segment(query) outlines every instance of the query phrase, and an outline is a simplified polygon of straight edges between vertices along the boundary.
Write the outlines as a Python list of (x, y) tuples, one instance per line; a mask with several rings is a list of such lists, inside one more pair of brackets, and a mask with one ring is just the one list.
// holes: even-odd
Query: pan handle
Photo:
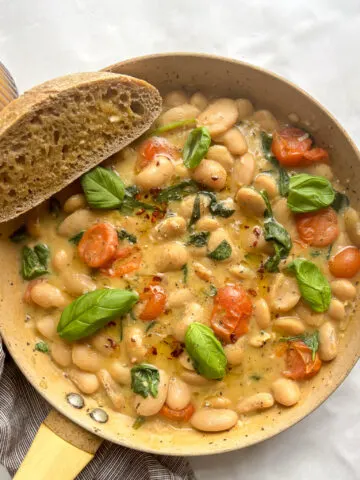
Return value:
[(15, 476), (13, 480), (73, 480), (93, 458), (103, 440), (78, 426), (56, 411), (52, 410), (39, 429), (31, 446), (25, 458)]

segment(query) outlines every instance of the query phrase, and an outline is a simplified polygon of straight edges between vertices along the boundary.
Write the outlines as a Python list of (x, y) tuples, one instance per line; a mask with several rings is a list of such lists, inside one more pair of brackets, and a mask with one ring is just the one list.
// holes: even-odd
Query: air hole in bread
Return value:
[(55, 130), (53, 136), (54, 141), (55, 145), (57, 145), (60, 137), (60, 132), (57, 130)]
[(62, 153), (65, 155), (69, 150), (69, 146), (65, 144), (66, 145), (63, 145), (62, 149)]
[(104, 95), (102, 96), (103, 100), (109, 100), (119, 95), (117, 89), (109, 87)]
[(24, 165), (25, 163), (25, 156), (23, 155), (21, 155), (17, 157), (16, 158), (15, 160), (17, 164)]
[(136, 114), (138, 115), (142, 115), (144, 112), (144, 108), (141, 104), (141, 103), (136, 101), (132, 101), (130, 105), (131, 110)]
[(130, 102), (129, 101), (129, 97), (127, 93), (122, 93), (124, 94), (121, 94), (119, 98), (121, 102), (126, 103)]
[(11, 197), (15, 197), (16, 195), (16, 191), (13, 189), (11, 189), (8, 193), (9, 196)]

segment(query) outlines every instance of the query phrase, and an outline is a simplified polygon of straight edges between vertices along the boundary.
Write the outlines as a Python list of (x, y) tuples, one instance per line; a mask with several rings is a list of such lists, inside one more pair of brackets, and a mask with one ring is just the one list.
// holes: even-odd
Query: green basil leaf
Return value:
[(330, 182), (325, 177), (308, 175), (304, 173), (292, 176), (290, 179), (289, 193), (287, 203), (288, 207), (295, 213), (312, 212), (327, 207), (332, 204), (335, 198), (335, 193)]
[(222, 346), (218, 339), (216, 338), (212, 329), (207, 326), (197, 322), (193, 322), (187, 329), (185, 337), (185, 345), (187, 352), (191, 359), (195, 369), (199, 374), (208, 379), (221, 379), (225, 376), (227, 363), (227, 359)]
[(132, 426), (132, 428), (136, 430), (140, 428), (145, 422), (146, 421), (146, 417), (142, 416), (138, 416), (135, 420)]
[(312, 353), (312, 359), (314, 360), (316, 352), (318, 351), (319, 347), (319, 333), (317, 330), (312, 333), (306, 333), (295, 336), (285, 337), (280, 338), (280, 341), (285, 342), (292, 342), (301, 341), (304, 343), (311, 349)]
[(61, 205), (59, 201), (56, 197), (51, 197), (49, 201), (49, 211), (52, 216), (56, 218), (58, 217), (61, 211)]
[(192, 119), (188, 119), (179, 121), (172, 122), (163, 126), (157, 128), (149, 133), (149, 136), (154, 136), (162, 134), (175, 129), (192, 126), (196, 124), (196, 120), (197, 119), (193, 118)]
[(188, 266), (186, 263), (181, 269), (183, 272), (183, 283), (186, 284), (187, 284), (189, 270), (188, 272)]
[(47, 264), (49, 256), (49, 250), (47, 246), (43, 244), (38, 244), (33, 249), (25, 245), (22, 250), (21, 267), (21, 274), (25, 280), (31, 280), (48, 273)]
[(143, 398), (147, 398), (150, 394), (154, 398), (156, 398), (158, 394), (158, 386), (160, 381), (160, 377), (159, 370), (155, 366), (148, 364), (143, 363), (132, 367), (131, 372), (131, 387), (134, 393), (141, 395)]
[(85, 230), (83, 230), (79, 232), (79, 233), (68, 239), (69, 242), (75, 245), (78, 245), (83, 236), (85, 232)]
[(161, 191), (156, 198), (157, 202), (161, 202), (177, 201), (182, 199), (187, 196), (198, 192), (199, 188), (198, 184), (192, 180), (185, 180), (181, 182), (172, 186), (166, 188)]
[(193, 208), (191, 216), (189, 223), (188, 228), (189, 229), (199, 220), (201, 216), (200, 203), (200, 196), (198, 195), (196, 195), (193, 206)]
[(208, 253), (208, 257), (214, 260), (219, 261), (224, 260), (230, 257), (232, 253), (232, 249), (229, 243), (225, 240), (223, 240), (212, 252)]
[(141, 209), (153, 211), (158, 209), (156, 206), (143, 202), (137, 200), (135, 197), (139, 192), (138, 187), (134, 185), (125, 188), (125, 191), (123, 201), (119, 209), (122, 214), (129, 216), (133, 214), (135, 210)]
[(28, 234), (26, 224), (22, 225), (17, 229), (9, 236), (9, 240), (14, 243), (20, 243), (29, 239), (30, 235)]
[(203, 232), (193, 233), (189, 236), (189, 241), (188, 239), (187, 245), (191, 245), (195, 247), (202, 247), (207, 245), (210, 234), (210, 232), (202, 231)]
[(332, 208), (337, 212), (341, 211), (349, 206), (350, 204), (349, 198), (344, 194), (340, 192), (336, 191), (335, 192), (335, 198), (331, 205)]
[(211, 138), (209, 130), (205, 127), (199, 127), (192, 130), (189, 135), (186, 141), (183, 151), (183, 157), (184, 165), (188, 168), (192, 169), (197, 167), (206, 155), (210, 146), (211, 142)]
[(120, 207), (123, 201), (125, 191), (125, 187), (119, 176), (111, 170), (101, 167), (97, 167), (84, 175), (81, 179), (81, 183), (88, 203), (92, 208), (101, 209), (114, 209)]
[(120, 229), (122, 230), (117, 231), (117, 235), (119, 240), (128, 240), (128, 242), (132, 244), (136, 244), (137, 242), (137, 237), (134, 235), (129, 233), (124, 229)]
[(57, 329), (59, 336), (68, 341), (74, 341), (91, 335), (103, 327), (110, 321), (127, 313), (138, 300), (138, 294), (133, 291), (117, 289), (100, 289), (85, 294), (79, 297), (70, 304), (63, 310)]
[(48, 345), (47, 343), (43, 341), (40, 341), (35, 344), (35, 350), (44, 353), (49, 353), (50, 350)]
[(288, 195), (290, 178), (288, 172), (280, 164), (276, 158), (273, 154), (271, 149), (272, 143), (272, 135), (266, 133), (263, 130), (260, 134), (262, 146), (263, 153), (265, 158), (274, 166), (275, 166), (278, 172), (279, 176), (278, 181), (279, 191), (281, 196), (285, 197)]
[(331, 290), (329, 282), (316, 265), (309, 261), (301, 258), (297, 258), (288, 265), (287, 269), (295, 274), (302, 297), (310, 306), (315, 312), (325, 312), (329, 307), (331, 299)]

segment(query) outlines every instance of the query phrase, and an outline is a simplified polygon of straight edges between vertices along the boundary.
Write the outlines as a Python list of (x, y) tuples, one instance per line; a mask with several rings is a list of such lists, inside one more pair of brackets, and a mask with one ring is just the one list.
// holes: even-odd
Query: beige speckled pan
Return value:
[[(1, 300), (0, 307), (0, 330), (10, 352), (26, 377), (49, 403), (63, 415), (52, 413), (41, 428), (27, 457), (16, 477), (21, 479), (44, 478), (67, 480), (73, 478), (90, 460), (101, 442), (100, 437), (131, 448), (152, 452), (177, 455), (203, 455), (224, 452), (245, 447), (269, 438), (290, 427), (314, 410), (340, 385), (359, 357), (360, 333), (360, 315), (354, 315), (342, 339), (337, 360), (322, 367), (321, 374), (312, 379), (308, 387), (308, 393), (296, 407), (290, 409), (275, 407), (254, 417), (250, 425), (237, 426), (230, 431), (216, 434), (206, 434), (190, 430), (181, 432), (170, 428), (161, 432), (151, 431), (146, 424), (139, 430), (132, 429), (133, 420), (120, 414), (109, 412), (109, 422), (104, 424), (95, 423), (88, 413), (88, 409), (96, 406), (94, 400), (86, 397), (86, 407), (80, 410), (75, 409), (66, 402), (65, 395), (74, 389), (46, 356), (32, 353), (34, 339), (24, 325), (24, 313), (19, 285), (18, 261), (15, 247), (0, 239)], [(258, 107), (270, 109), (278, 118), (285, 118), (291, 113), (296, 113), (309, 130), (315, 134), (317, 142), (329, 149), (336, 173), (344, 184), (348, 178), (355, 185), (359, 185), (360, 179), (359, 152), (344, 130), (326, 110), (304, 92), (288, 82), (264, 70), (233, 60), (199, 54), (164, 54), (133, 59), (111, 66), (107, 70), (132, 75), (146, 80), (155, 85), (163, 93), (173, 89), (184, 88), (190, 92), (200, 90), (216, 96), (244, 97), (249, 99)], [(359, 198), (350, 198), (355, 206), (360, 207)], [(14, 229), (13, 224), (4, 226), (5, 232)], [(95, 433), (97, 437), (87, 432)]]

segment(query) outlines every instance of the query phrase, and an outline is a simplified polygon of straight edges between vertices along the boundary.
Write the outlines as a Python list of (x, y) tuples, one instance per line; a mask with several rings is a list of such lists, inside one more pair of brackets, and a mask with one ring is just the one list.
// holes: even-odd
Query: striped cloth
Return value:
[[(2, 344), (0, 336), (0, 462), (7, 468), (11, 475), (15, 473), (30, 446), (39, 426), (50, 410), (50, 406), (45, 401), (28, 382), (19, 370)], [(111, 480), (115, 479), (128, 480), (194, 480), (195, 477), (188, 462), (182, 457), (157, 456), (128, 449), (105, 441), (97, 452), (95, 457), (78, 476), (76, 480)]]

